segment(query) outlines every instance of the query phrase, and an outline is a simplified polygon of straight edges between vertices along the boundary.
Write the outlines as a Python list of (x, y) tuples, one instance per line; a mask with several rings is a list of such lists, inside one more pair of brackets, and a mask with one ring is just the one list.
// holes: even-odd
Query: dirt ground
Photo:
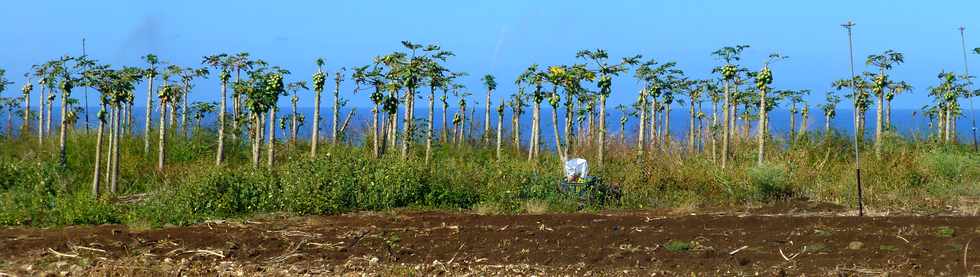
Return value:
[(418, 275), (553, 275), (572, 276), (595, 275), (683, 275), (687, 276), (790, 275), (899, 275), (962, 276), (980, 273), (980, 242), (970, 245), (980, 234), (980, 216), (873, 216), (858, 218), (828, 205), (777, 206), (760, 209), (702, 214), (651, 211), (607, 214), (481, 215), (413, 212), (359, 214), (286, 218), (271, 216), (248, 220), (214, 221), (187, 227), (140, 230), (118, 225), (43, 228), (0, 228), (0, 276), (15, 275), (171, 275), (291, 276), (298, 275), (380, 275), (391, 276)]

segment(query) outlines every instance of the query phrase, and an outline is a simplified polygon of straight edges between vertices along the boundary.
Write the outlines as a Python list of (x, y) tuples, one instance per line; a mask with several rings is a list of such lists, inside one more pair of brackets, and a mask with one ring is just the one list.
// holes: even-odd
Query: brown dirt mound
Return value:
[(167, 274), (213, 275), (218, 274), (277, 275), (378, 273), (384, 275), (489, 273), (514, 274), (627, 275), (650, 273), (713, 275), (743, 275), (766, 273), (797, 275), (807, 273), (854, 275), (858, 274), (965, 275), (980, 272), (980, 252), (973, 239), (980, 236), (980, 217), (877, 217), (716, 215), (668, 216), (663, 213), (511, 215), (486, 216), (434, 213), (400, 213), (266, 219), (251, 221), (217, 221), (199, 225), (151, 230), (134, 230), (120, 225), (66, 227), (50, 229), (24, 228), (0, 229), (0, 274), (156, 275)]

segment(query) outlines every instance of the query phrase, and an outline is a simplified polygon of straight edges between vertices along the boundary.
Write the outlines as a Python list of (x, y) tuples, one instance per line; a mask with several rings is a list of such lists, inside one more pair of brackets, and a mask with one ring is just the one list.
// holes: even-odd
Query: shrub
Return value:
[(787, 199), (794, 195), (794, 191), (785, 167), (771, 164), (764, 164), (759, 166), (753, 167), (748, 170), (749, 184), (754, 191), (756, 199), (765, 201)]

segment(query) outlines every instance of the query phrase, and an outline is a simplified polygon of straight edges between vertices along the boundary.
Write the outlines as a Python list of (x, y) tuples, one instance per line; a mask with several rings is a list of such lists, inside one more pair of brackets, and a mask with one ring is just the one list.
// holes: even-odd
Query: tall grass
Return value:
[[(756, 165), (752, 140), (736, 140), (735, 158), (730, 167), (722, 170), (707, 151), (689, 153), (677, 142), (672, 149), (654, 149), (641, 157), (626, 145), (612, 144), (603, 167), (592, 161), (592, 173), (623, 189), (622, 200), (584, 206), (556, 192), (561, 173), (557, 156), (548, 154), (529, 162), (525, 153), (506, 146), (502, 159), (495, 158), (495, 149), (474, 143), (457, 146), (436, 146), (431, 166), (424, 164), (420, 147), (406, 160), (395, 154), (371, 159), (371, 148), (355, 145), (325, 146), (317, 160), (307, 158), (308, 143), (278, 144), (277, 167), (253, 169), (249, 162), (250, 151), (244, 143), (226, 143), (227, 164), (219, 167), (213, 164), (214, 135), (210, 132), (196, 132), (191, 138), (171, 137), (165, 171), (155, 170), (156, 153), (142, 154), (142, 138), (124, 137), (120, 145), (120, 190), (114, 195), (104, 194), (97, 198), (90, 195), (95, 135), (77, 132), (70, 135), (67, 167), (61, 169), (56, 162), (56, 147), (51, 140), (39, 146), (34, 139), (0, 138), (0, 225), (52, 225), (122, 223), (158, 226), (166, 224), (189, 224), (212, 218), (242, 217), (264, 213), (284, 213), (297, 215), (330, 214), (367, 210), (385, 210), (403, 208), (455, 210), (477, 210), (482, 213), (503, 213), (613, 209), (681, 208), (723, 207), (803, 199), (853, 206), (855, 200), (853, 161), (848, 138), (833, 134), (828, 137), (812, 133), (792, 143), (776, 140), (767, 151), (768, 163)], [(873, 209), (937, 209), (959, 205), (963, 199), (980, 197), (980, 156), (965, 147), (889, 137), (880, 158), (870, 152), (862, 151), (866, 204)], [(592, 159), (594, 147), (585, 144), (574, 147), (571, 156)]]

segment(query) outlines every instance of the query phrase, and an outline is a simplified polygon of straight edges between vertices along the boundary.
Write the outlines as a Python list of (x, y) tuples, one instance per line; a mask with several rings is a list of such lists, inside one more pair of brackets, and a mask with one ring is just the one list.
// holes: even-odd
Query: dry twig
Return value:
[(221, 258), (225, 258), (225, 255), (219, 251), (206, 250), (202, 249), (197, 249), (199, 250), (186, 251), (183, 253), (192, 253), (206, 255), (216, 256)]
[(48, 252), (60, 257), (78, 258), (80, 257), (76, 254), (67, 254), (59, 252), (56, 251), (51, 248), (47, 248), (47, 250)]
[(748, 248), (747, 244), (746, 246), (743, 246), (730, 252), (729, 251), (729, 255), (734, 255), (739, 252), (747, 248)]

